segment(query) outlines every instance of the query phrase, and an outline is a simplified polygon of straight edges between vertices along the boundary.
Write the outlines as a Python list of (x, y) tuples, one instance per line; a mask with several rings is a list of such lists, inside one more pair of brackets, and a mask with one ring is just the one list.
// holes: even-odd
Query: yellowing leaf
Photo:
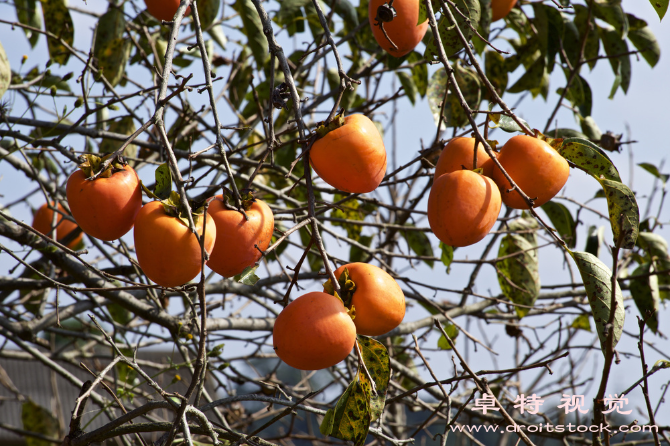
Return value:
[(74, 40), (74, 26), (68, 7), (67, 9), (66, 0), (40, 0), (42, 5), (45, 27), (47, 31), (58, 38), (47, 38), (49, 54), (52, 61), (62, 65), (66, 64), (71, 53), (61, 41), (72, 47)]

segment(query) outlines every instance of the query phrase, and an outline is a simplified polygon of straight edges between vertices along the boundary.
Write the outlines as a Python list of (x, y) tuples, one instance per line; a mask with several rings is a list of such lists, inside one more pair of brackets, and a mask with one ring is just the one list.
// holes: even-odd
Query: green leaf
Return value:
[(658, 276), (651, 273), (656, 272), (651, 263), (644, 263), (634, 270), (632, 276), (643, 275), (648, 276), (633, 279), (630, 283), (630, 291), (634, 301), (640, 312), (642, 319), (645, 319), (648, 327), (656, 334), (658, 330), (658, 313), (660, 305), (660, 294), (659, 289)]
[[(428, 14), (425, 3), (423, 1), (419, 1), (419, 13), (417, 22), (417, 26), (422, 24), (428, 20)], [(435, 14), (440, 7), (440, 2), (435, 0), (431, 0), (432, 9)]]
[[(498, 257), (513, 256), (500, 261), (496, 265), (498, 280), (503, 294), (514, 303), (532, 307), (540, 291), (539, 265), (537, 256), (530, 253), (536, 248), (526, 239), (518, 235), (508, 234), (502, 239), (498, 253)], [(531, 308), (515, 307), (517, 315), (522, 318), (529, 312)]]
[(541, 207), (549, 218), (552, 224), (557, 231), (559, 235), (566, 243), (569, 248), (574, 249), (576, 242), (576, 223), (567, 207), (560, 203), (552, 201), (550, 201), (541, 206)]
[(490, 50), (485, 52), (485, 72), (486, 76), (494, 87), (499, 96), (502, 96), (508, 84), (508, 73), (505, 67), (505, 60), (503, 56), (496, 51)]
[[(531, 216), (524, 211), (521, 217), (515, 219), (508, 222), (507, 226), (510, 231), (518, 232), (518, 236), (524, 238), (534, 247), (538, 246), (536, 231), (540, 226), (536, 219)], [(529, 252), (533, 257), (538, 257), (538, 250), (534, 250)]]
[(592, 330), (590, 322), (590, 318), (588, 314), (583, 314), (574, 319), (570, 326), (573, 328), (584, 330), (590, 332), (592, 332)]
[(598, 227), (594, 226), (590, 226), (588, 230), (587, 240), (585, 247), (585, 252), (589, 253), (598, 258), (600, 254), (600, 248), (604, 241), (604, 226)]
[(453, 261), (454, 253), (455, 248), (451, 246), (447, 245), (442, 242), (440, 242), (441, 255), (441, 259), (442, 263), (446, 266), (446, 271), (448, 275), (450, 272), (450, 267)]
[(622, 183), (604, 179), (598, 179), (607, 197), (609, 214), (615, 243), (621, 238), (622, 241), (620, 247), (626, 249), (632, 249), (635, 245), (639, 230), (639, 210), (634, 193), (627, 186)]
[[(514, 119), (506, 115), (500, 114), (491, 114), (491, 120), (494, 125), (489, 125), (490, 128), (499, 128), (504, 131), (510, 133), (522, 132), (523, 130), (517, 123)], [(530, 127), (526, 121), (518, 117), (517, 118), (524, 124), (530, 128)]]
[(596, 18), (603, 20), (614, 27), (620, 37), (624, 40), (628, 34), (629, 24), (626, 15), (621, 6), (621, 0), (594, 0), (594, 10)]
[(415, 85), (412, 77), (407, 73), (403, 71), (399, 71), (395, 73), (399, 79), (405, 93), (410, 102), (415, 106), (416, 96), (418, 92), (416, 85)]
[[(637, 245), (644, 250), (646, 254), (645, 258), (650, 262), (654, 263), (656, 271), (670, 271), (670, 256), (668, 253), (668, 245), (665, 239), (659, 235), (647, 232), (640, 232), (637, 241)], [(658, 276), (659, 294), (661, 300), (670, 300), (670, 290), (659, 289), (664, 286), (670, 286), (670, 274), (661, 272)]]
[(670, 177), (670, 175), (668, 174), (661, 174), (659, 170), (655, 165), (648, 163), (640, 163), (637, 165), (653, 175), (654, 176), (662, 181), (663, 185), (665, 185)]
[[(351, 263), (362, 262), (367, 258), (368, 254), (362, 249), (352, 244), (350, 247), (349, 260)], [(361, 235), (357, 242), (367, 247), (370, 247), (372, 240), (372, 236)]]
[[(42, 27), (42, 21), (36, 6), (37, 2), (36, 0), (14, 0), (14, 2), (19, 22), (34, 28), (41, 29)], [(35, 48), (41, 34), (28, 29), (22, 28), (32, 48)]]
[(41, 0), (44, 21), (46, 30), (60, 39), (50, 38), (47, 39), (48, 45), (49, 55), (52, 61), (61, 65), (65, 65), (70, 57), (70, 52), (60, 40), (64, 41), (68, 46), (72, 47), (74, 40), (74, 26), (68, 7), (67, 9), (66, 0)]
[[(476, 73), (473, 69), (464, 67), (457, 61), (454, 65), (454, 74), (459, 87), (467, 103), (474, 109), (478, 108), (481, 100), (481, 85), (478, 77)], [(432, 75), (428, 85), (427, 93), (429, 106), (432, 111), (436, 126), (439, 123), (442, 100), (444, 100), (448, 77), (444, 68), (440, 68)], [(453, 94), (453, 87), (450, 87), (450, 93), (446, 97), (446, 103), (444, 107), (444, 118), (441, 124), (451, 127), (462, 127), (468, 123), (467, 117), (464, 112), (455, 94)]]
[(218, 24), (211, 27), (207, 32), (217, 44), (221, 49), (225, 50), (227, 45), (228, 40), (222, 25)]
[(574, 23), (580, 34), (580, 43), (586, 34), (587, 33), (584, 49), (584, 59), (589, 60), (588, 64), (591, 69), (595, 67), (599, 53), (600, 43), (595, 21), (595, 17), (591, 16), (590, 25), (587, 21), (588, 17), (589, 17), (588, 8), (583, 5), (575, 4), (572, 5), (575, 10), (575, 16)]
[(372, 394), (370, 402), (371, 421), (377, 420), (381, 415), (384, 408), (386, 396), (391, 374), (389, 354), (387, 348), (380, 342), (367, 336), (358, 335), (357, 338), (361, 351), (364, 362), (375, 384), (376, 394)]
[(200, 20), (201, 26), (203, 31), (208, 29), (216, 19), (220, 8), (221, 0), (198, 0), (197, 7), (198, 15)]
[(132, 313), (117, 303), (112, 302), (107, 305), (107, 309), (111, 316), (114, 321), (123, 326), (127, 325), (134, 317)]
[(240, 65), (240, 67), (235, 74), (229, 81), (228, 95), (231, 102), (235, 108), (239, 107), (243, 101), (250, 86), (250, 82), (253, 71), (253, 67), (248, 63), (251, 52), (248, 47), (244, 47), (239, 56), (237, 61)]
[(365, 442), (371, 422), (371, 384), (364, 372), (360, 369), (355, 378), (345, 391), (338, 401), (335, 407), (328, 410), (320, 426), (320, 432), (325, 435), (348, 441), (353, 441), (355, 446), (363, 446)]
[[(462, 42), (458, 34), (456, 27), (444, 13), (437, 24), (442, 44), (446, 53), (447, 57), (451, 57), (463, 48)], [(480, 9), (479, 0), (455, 0), (456, 7), (463, 13), (471, 23), (475, 24), (479, 22), (480, 14)], [(470, 40), (473, 34), (472, 30), (466, 22), (466, 18), (457, 12), (452, 10), (452, 14), (454, 17), (458, 26), (466, 40)], [(437, 45), (434, 38), (426, 45), (425, 58), (428, 60), (436, 60), (438, 53)], [(420, 6), (425, 7), (425, 5)]]
[(591, 116), (587, 116), (582, 119), (580, 117), (580, 124), (586, 138), (593, 140), (600, 140), (602, 136), (602, 132), (595, 121)]
[[(407, 242), (412, 251), (419, 256), (431, 257), (434, 255), (433, 250), (428, 237), (425, 232), (412, 230), (410, 231), (401, 231), (401, 233)], [(434, 264), (433, 260), (422, 260), (431, 268), (433, 268)], [(415, 226), (407, 222), (404, 226), (413, 227)]]
[[(132, 116), (128, 115), (120, 119), (111, 122), (109, 126), (109, 132), (131, 136), (136, 130), (134, 120)], [(111, 153), (119, 149), (123, 145), (124, 141), (120, 141), (116, 140), (103, 138), (103, 139), (99, 146), (99, 153)], [(124, 151), (123, 156), (131, 158), (137, 158), (137, 147), (133, 144), (129, 144)]]
[[(238, 0), (233, 3), (233, 7), (240, 15), (243, 25), (243, 31), (247, 38), (247, 41), (256, 61), (258, 67), (263, 67), (269, 55), (269, 49), (267, 41), (263, 31), (262, 23), (254, 6), (251, 0)], [(249, 77), (246, 79), (248, 84)]]
[(664, 17), (666, 13), (668, 8), (669, 0), (649, 0), (652, 6), (657, 13), (661, 22)]
[[(584, 284), (590, 305), (592, 310), (597, 332), (601, 343), (601, 348), (605, 353), (606, 345), (606, 326), (609, 320), (611, 309), (612, 287), (612, 272), (598, 258), (589, 253), (576, 251), (571, 254), (577, 265)], [(613, 344), (615, 347), (621, 336), (624, 323), (625, 313), (623, 299), (619, 285), (615, 282), (615, 299), (617, 303), (613, 323)]]
[[(323, 266), (323, 260), (321, 256), (312, 252), (307, 254), (307, 260), (310, 266), (311, 271), (318, 272)], [(299, 230), (301, 241), (304, 246), (307, 246), (311, 239), (311, 235), (304, 227)]]
[(4, 48), (0, 42), (0, 98), (4, 95), (8, 88), (11, 83), (11, 79), (12, 75), (10, 65)]
[[(630, 56), (627, 54), (629, 50), (627, 44), (615, 30), (599, 27), (599, 34), (613, 71), (616, 76), (620, 76), (620, 85), (624, 92), (627, 92), (630, 84), (631, 74), (631, 69)], [(617, 90), (614, 87), (612, 94)]]
[(239, 274), (234, 276), (233, 281), (241, 283), (247, 285), (254, 286), (260, 279), (255, 273), (258, 268), (256, 265), (245, 268), (243, 272)]
[(117, 7), (110, 5), (107, 12), (100, 19), (96, 27), (94, 49), (94, 55), (97, 60), (99, 69), (112, 86), (116, 86), (123, 77), (126, 64), (129, 58), (132, 44), (130, 40), (124, 37), (126, 22), (124, 16), (123, 11)]
[[(51, 411), (44, 408), (30, 399), (22, 403), (21, 417), (24, 430), (49, 437), (53, 438), (58, 437), (58, 423), (56, 419), (52, 414)], [(27, 446), (51, 446), (51, 442), (34, 437), (26, 436), (24, 441)]]
[(168, 199), (170, 197), (172, 189), (172, 183), (171, 172), (167, 162), (162, 164), (156, 169), (155, 174), (155, 178), (156, 184), (154, 193), (162, 200)]
[(537, 88), (541, 86), (545, 72), (545, 57), (538, 57), (520, 78), (518, 79), (514, 85), (507, 90), (510, 93), (519, 93)]
[(655, 67), (659, 60), (661, 52), (659, 44), (656, 38), (650, 28), (646, 26), (642, 28), (629, 31), (628, 38), (651, 67)]
[(573, 163), (579, 168), (597, 177), (602, 176), (607, 179), (620, 182), (621, 180), (618, 171), (612, 162), (603, 150), (593, 143), (585, 139), (577, 138), (570, 138), (564, 140), (562, 145), (558, 149), (559, 153), (565, 158)]
[(589, 139), (586, 135), (576, 130), (568, 128), (559, 128), (551, 130), (546, 133), (549, 136), (553, 138), (563, 138), (565, 139), (574, 138)]
[[(454, 344), (456, 344), (457, 336), (459, 335), (460, 331), (455, 325), (451, 324), (446, 324), (443, 328), (447, 334)], [(445, 336), (442, 333), (437, 343), (437, 347), (442, 350), (451, 350), (452, 347)]]
[(407, 60), (408, 63), (416, 63), (413, 67), (411, 69), (412, 75), (412, 79), (416, 87), (417, 91), (421, 97), (425, 97), (427, 92), (428, 82), (428, 65), (424, 63), (417, 63), (418, 62), (424, 59), (418, 52), (414, 51), (408, 55)]

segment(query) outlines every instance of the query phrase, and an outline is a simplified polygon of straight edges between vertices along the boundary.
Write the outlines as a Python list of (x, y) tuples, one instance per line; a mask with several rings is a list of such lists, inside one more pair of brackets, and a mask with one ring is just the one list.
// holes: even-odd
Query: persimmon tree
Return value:
[[(615, 131), (603, 133), (592, 115), (593, 107), (629, 91), (633, 64), (657, 65), (661, 49), (648, 24), (615, 0), (520, 1), (504, 19), (492, 22), (491, 0), (392, 0), (370, 9), (367, 1), (184, 0), (180, 2), (110, 1), (101, 6), (60, 0), (13, 0), (2, 5), (0, 61), (0, 169), (16, 186), (3, 185), (0, 212), (0, 279), (0, 357), (36, 361), (69, 383), (78, 396), (69, 421), (34, 403), (0, 367), (0, 382), (23, 407), (23, 426), (0, 425), (34, 444), (148, 444), (153, 433), (156, 445), (234, 444), (269, 445), (292, 442), (405, 444), (415, 440), (455, 444), (670, 444), (668, 422), (658, 418), (669, 385), (652, 387), (670, 365), (667, 349), (663, 351), (664, 301), (670, 300), (670, 255), (662, 231), (668, 218), (664, 166), (645, 156), (645, 147), (631, 149), (654, 180), (651, 190), (632, 192), (609, 155), (632, 145)], [(399, 284), (410, 310), (397, 328), (376, 337), (359, 336), (347, 359), (316, 374), (296, 371), (279, 360), (272, 347), (272, 326), (281, 309), (307, 291), (325, 291), (351, 304), (350, 279), (334, 271), (352, 262), (370, 263), (386, 271)], [(83, 162), (88, 181), (131, 166), (141, 177), (144, 203), (157, 199), (199, 243), (170, 257), (147, 248), (147, 238), (162, 238), (143, 222), (141, 234), (104, 242), (76, 231), (60, 237), (57, 222), (75, 223), (66, 194), (67, 179)], [(504, 206), (491, 232), (468, 249), (440, 243), (428, 226), (427, 203), (444, 144), (458, 136), (474, 137), (472, 168), (482, 156), (495, 165), (502, 194), (513, 194), (523, 211)], [(591, 198), (561, 193), (539, 207), (497, 159), (498, 140), (522, 134), (544, 141), (570, 164), (570, 179), (589, 177), (597, 193)], [(247, 222), (253, 200), (263, 201), (273, 213), (274, 230), (270, 243), (246, 247), (253, 264), (229, 279), (208, 269), (202, 216), (218, 193), (227, 198), (216, 205)], [(329, 134), (353, 114), (366, 115), (385, 139), (388, 165), (374, 192), (349, 193), (360, 181), (348, 171), (353, 156)], [(588, 415), (549, 404), (529, 413), (519, 399), (523, 394), (557, 401), (566, 396), (584, 396)], [(436, 121), (432, 134), (416, 134), (414, 123), (398, 119), (400, 107), (428, 108)], [(141, 354), (157, 346), (171, 353), (169, 364), (158, 367), (158, 374), (178, 372), (169, 386), (160, 385)], [(189, 264), (202, 267), (192, 282), (164, 288), (148, 279), (148, 262), (171, 282)], [(612, 432), (526, 431), (541, 423), (559, 425), (569, 422), (585, 425), (609, 424)], [(606, 63), (612, 68), (611, 98), (596, 96), (590, 69)], [(417, 34), (391, 26), (411, 13), (427, 33), (417, 48), (403, 51)], [(637, 401), (643, 409), (631, 419), (613, 415), (611, 394)], [(524, 100), (545, 101), (548, 119), (523, 118)], [(485, 438), (453, 427), (492, 424), (508, 433)], [(30, 212), (47, 203), (49, 230), (34, 230)], [(96, 362), (86, 382), (62, 366)], [(643, 435), (625, 437), (620, 426), (634, 423), (656, 427)], [(175, 3), (171, 21), (158, 20), (148, 13)], [(50, 59), (16, 55), (17, 41)], [(642, 2), (663, 18), (668, 0)], [(542, 262), (563, 266), (563, 270), (540, 276)], [(532, 185), (539, 172), (530, 167), (523, 171), (524, 184)], [(397, 134), (412, 135), (413, 146), (398, 148)], [(310, 168), (311, 146), (320, 147), (318, 167)], [(74, 39), (95, 28), (89, 45)], [(444, 217), (444, 226), (459, 225), (459, 215)], [(363, 161), (370, 170), (383, 165), (371, 156)], [(566, 108), (575, 120), (556, 123)], [(103, 421), (94, 429), (88, 424), (93, 416)]]

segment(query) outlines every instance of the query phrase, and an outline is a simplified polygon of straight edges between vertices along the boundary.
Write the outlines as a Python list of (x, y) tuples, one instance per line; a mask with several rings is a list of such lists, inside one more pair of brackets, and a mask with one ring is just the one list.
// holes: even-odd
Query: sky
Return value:
[[(670, 90), (667, 86), (670, 64), (666, 47), (670, 40), (670, 17), (662, 23), (646, 0), (623, 0), (624, 10), (646, 20), (661, 45), (661, 59), (653, 70), (642, 58), (632, 57), (632, 83), (626, 95), (620, 89), (612, 100), (608, 99), (614, 76), (607, 61), (601, 60), (592, 72), (581, 72), (593, 89), (593, 117), (603, 132), (624, 133), (623, 140), (637, 141), (620, 152), (609, 155), (619, 169), (623, 180), (637, 195), (638, 202), (643, 213), (647, 206), (647, 197), (654, 181), (651, 175), (639, 167), (628, 167), (644, 162), (659, 166), (665, 162), (664, 173), (670, 172), (668, 164), (669, 149), (665, 135)], [(413, 107), (406, 98), (398, 103), (396, 141), (399, 165), (415, 157), (423, 142), (432, 141), (436, 128), (426, 100), (418, 101)], [(23, 71), (47, 60), (46, 41), (42, 37), (36, 50), (32, 51), (21, 31), (0, 23), (0, 38), (13, 68), (20, 68), (23, 55), (29, 55)], [(422, 263), (399, 269), (399, 273), (440, 286), (457, 289), (466, 285), (470, 270), (468, 265), (454, 264), (448, 276), (439, 264), (432, 269)], [(561, 70), (555, 70), (551, 82), (550, 95), (547, 100), (526, 98), (518, 104), (516, 110), (532, 127), (542, 129), (558, 98), (555, 90), (566, 82)], [(540, 275), (544, 285), (566, 283), (569, 277), (561, 253), (553, 247), (540, 252)], [(7, 203), (26, 193), (30, 186), (28, 181), (5, 164), (0, 163), (0, 203)], [(578, 171), (573, 171), (562, 194), (583, 202), (593, 197), (599, 187), (597, 181)], [(625, 360), (621, 366), (615, 366), (609, 389), (613, 392), (630, 386), (632, 377), (640, 375), (639, 362)], [(469, 353), (474, 368), (506, 367), (512, 365), (512, 355), (493, 357), (482, 351)], [(92, 23), (86, 15), (73, 13), (76, 24), (75, 47), (88, 49), (92, 38)], [(499, 323), (485, 326), (474, 325), (468, 328), (477, 336), (487, 335), (501, 351), (509, 341)], [(484, 294), (499, 294), (499, 288), (494, 268), (484, 267), (474, 291)], [(609, 222), (585, 213), (583, 217), (587, 224), (579, 225), (577, 247), (583, 249), (588, 224), (605, 225), (605, 243), (613, 243)], [(449, 355), (442, 352), (429, 352), (428, 357), (435, 362), (439, 377), (450, 377)], [(545, 336), (558, 326), (548, 318), (535, 318), (521, 323), (541, 327), (537, 330)], [(579, 128), (570, 111), (563, 107), (556, 116), (559, 127)], [(456, 259), (478, 258), (485, 242), (456, 251)], [(106, 2), (72, 0), (69, 5), (92, 11), (104, 11)], [(650, 379), (650, 386), (658, 395), (662, 385), (668, 382), (668, 375), (661, 372)], [(627, 309), (626, 331), (635, 332), (637, 309), (631, 304)], [(637, 353), (634, 339), (625, 336), (617, 348), (623, 352)], [(30, 206), (21, 205), (11, 209), (14, 216), (31, 221)], [(348, 249), (340, 248), (334, 239), (326, 236), (326, 242), (335, 255), (346, 257)], [(417, 306), (409, 308), (406, 321), (426, 317), (426, 311)], [(6, 254), (0, 254), (0, 275), (6, 275), (13, 264)], [(0, 13), (5, 19), (14, 20), (15, 14), (12, 5), (0, 4)], [(670, 351), (668, 338), (648, 337), (662, 351)], [(290, 39), (282, 32), (278, 41), (286, 48), (305, 39)], [(68, 67), (53, 71), (63, 74), (69, 71), (79, 72), (82, 64), (72, 61)], [(382, 107), (374, 118), (384, 122), (391, 114), (390, 107)], [(601, 354), (595, 349), (584, 367), (593, 369)], [(512, 135), (496, 131), (490, 137), (503, 143)], [(608, 213), (603, 199), (589, 203), (598, 211)], [(521, 95), (507, 93), (504, 98), (509, 105), (516, 104)], [(441, 293), (433, 296), (426, 292), (430, 298), (456, 300), (458, 296)], [(668, 308), (663, 308), (661, 315), (661, 331), (669, 331), (662, 323), (668, 320)], [(663, 355), (649, 350), (647, 360), (651, 365)], [(670, 210), (667, 205), (661, 214), (661, 222), (670, 223)], [(151, 181), (153, 170), (145, 169), (139, 173), (142, 179)], [(385, 132), (386, 149), (391, 150), (393, 143), (391, 132)], [(659, 233), (670, 241), (670, 225), (666, 225)], [(670, 406), (665, 405), (659, 413), (670, 420)], [(223, 123), (233, 122), (233, 117), (223, 109)], [(605, 249), (600, 259), (611, 266), (611, 259)], [(509, 86), (523, 73), (521, 68), (510, 77)], [(439, 255), (437, 238), (428, 234), (435, 251)], [(382, 93), (391, 93), (391, 81), (382, 87)], [(582, 334), (584, 343), (593, 342), (593, 335)], [(631, 397), (639, 406), (640, 396), (637, 390)], [(248, 309), (243, 315), (259, 314), (257, 309)], [(30, 204), (35, 207), (41, 204), (37, 196)], [(561, 201), (574, 212), (576, 207), (569, 202)], [(21, 111), (25, 104), (16, 99), (17, 106)], [(417, 221), (417, 225), (426, 226), (428, 221)], [(658, 196), (651, 212), (657, 211)], [(236, 32), (228, 30), (232, 41)], [(434, 66), (429, 68), (431, 75), (438, 67)], [(238, 49), (229, 43), (229, 51)], [(425, 210), (425, 201), (418, 207)], [(215, 316), (227, 314), (220, 310)], [(194, 82), (199, 82), (197, 72)], [(231, 347), (233, 354), (238, 347)]]

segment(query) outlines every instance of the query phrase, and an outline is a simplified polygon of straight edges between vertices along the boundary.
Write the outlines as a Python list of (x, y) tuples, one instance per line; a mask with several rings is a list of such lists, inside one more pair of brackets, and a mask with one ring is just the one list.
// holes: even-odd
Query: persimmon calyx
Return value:
[(351, 278), (348, 269), (344, 267), (344, 271), (340, 275), (338, 282), (340, 286), (340, 294), (336, 292), (330, 279), (323, 284), (324, 292), (338, 297), (349, 310), (353, 309), (352, 301), (354, 292), (356, 291), (356, 284)]
[(377, 13), (375, 19), (376, 23), (374, 25), (379, 26), (383, 23), (387, 23), (392, 21), (397, 15), (396, 9), (392, 7), (393, 0), (389, 2), (381, 5), (377, 8)]
[[(87, 179), (92, 179), (101, 169), (104, 162), (113, 154), (111, 153), (107, 154), (102, 157), (94, 154), (87, 153), (80, 156), (79, 158), (81, 162), (78, 167), (83, 171)], [(123, 169), (125, 162), (121, 156), (118, 156), (104, 171), (97, 176), (97, 178), (109, 178), (115, 173)]]
[(327, 124), (324, 122), (319, 122), (317, 127), (316, 132), (321, 139), (330, 132), (339, 128), (345, 125), (344, 111), (343, 109), (337, 114), (336, 114), (331, 122)]

